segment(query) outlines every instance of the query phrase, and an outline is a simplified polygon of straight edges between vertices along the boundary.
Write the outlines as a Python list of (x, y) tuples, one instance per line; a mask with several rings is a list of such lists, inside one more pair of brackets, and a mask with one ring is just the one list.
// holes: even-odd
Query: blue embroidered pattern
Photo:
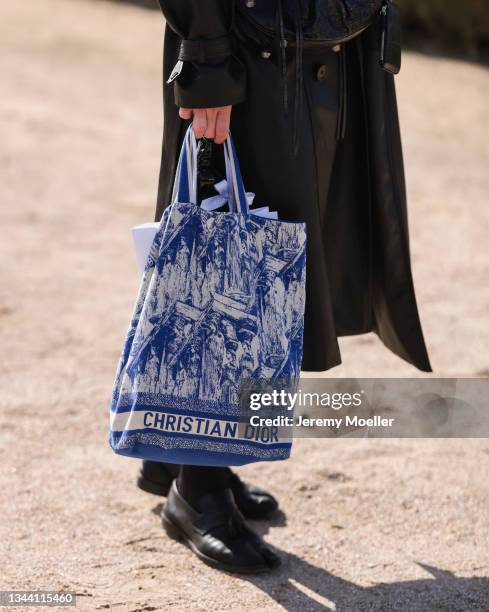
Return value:
[(165, 209), (143, 273), (133, 314), (117, 370), (111, 401), (111, 425), (109, 441), (115, 452), (136, 457), (181, 463), (216, 465), (237, 465), (248, 462), (288, 458), (291, 440), (268, 441), (239, 435), (235, 426), (239, 416), (238, 386), (241, 378), (299, 381), (301, 367), (305, 297), (306, 223), (269, 219), (249, 214), (234, 147), (229, 138), (225, 150), (230, 183), (234, 188), (234, 203), (230, 201), (231, 212), (209, 212), (194, 203), (191, 180), (195, 182), (196, 165), (190, 127), (183, 145), (177, 172), (175, 200)]

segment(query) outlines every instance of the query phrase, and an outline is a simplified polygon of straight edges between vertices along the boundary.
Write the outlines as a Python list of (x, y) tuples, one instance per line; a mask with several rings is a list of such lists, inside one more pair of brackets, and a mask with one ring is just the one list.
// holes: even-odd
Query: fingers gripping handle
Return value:
[[(200, 147), (195, 138), (192, 125), (190, 125), (184, 137), (177, 167), (171, 202), (189, 202), (197, 205), (198, 154)], [(230, 133), (224, 144), (224, 156), (226, 168), (226, 175), (230, 191), (229, 207), (232, 212), (248, 215), (249, 209), (236, 151)]]

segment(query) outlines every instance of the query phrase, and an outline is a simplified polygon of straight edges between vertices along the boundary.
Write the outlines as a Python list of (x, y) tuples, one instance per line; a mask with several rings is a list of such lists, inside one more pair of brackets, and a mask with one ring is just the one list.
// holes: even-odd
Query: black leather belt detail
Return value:
[(233, 51), (231, 39), (228, 35), (216, 38), (209, 39), (182, 40), (180, 47), (178, 59), (183, 61), (187, 61), (199, 63), (205, 63), (214, 60), (223, 59), (232, 55)]

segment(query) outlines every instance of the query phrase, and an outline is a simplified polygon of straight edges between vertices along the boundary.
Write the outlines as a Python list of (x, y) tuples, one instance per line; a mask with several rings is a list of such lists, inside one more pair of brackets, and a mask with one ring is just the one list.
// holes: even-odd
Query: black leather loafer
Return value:
[(162, 524), (168, 535), (174, 539), (184, 542), (201, 560), (215, 568), (236, 573), (258, 573), (267, 572), (279, 566), (281, 561), (246, 524), (244, 518), (237, 508), (231, 489), (225, 489), (216, 493), (207, 494), (199, 500), (199, 512), (190, 506), (178, 491), (176, 480), (172, 485), (162, 512)]
[(254, 485), (248, 484), (242, 481), (237, 474), (229, 470), (229, 487), (232, 491), (237, 506), (244, 517), (253, 520), (259, 520), (267, 517), (278, 509), (278, 502), (271, 494)]
[(141, 489), (149, 493), (165, 497), (167, 496), (170, 490), (174, 477), (169, 471), (165, 463), (157, 462), (155, 461), (143, 460), (137, 479), (137, 486)]
[[(253, 485), (248, 484), (242, 481), (235, 473), (228, 469), (229, 477), (229, 487), (232, 491), (238, 508), (245, 518), (256, 520), (264, 519), (274, 512), (278, 509), (278, 502), (271, 494)], [(173, 479), (173, 477), (168, 470), (165, 463), (143, 460), (137, 481), (137, 486), (144, 491), (157, 495), (166, 497), (170, 490)]]

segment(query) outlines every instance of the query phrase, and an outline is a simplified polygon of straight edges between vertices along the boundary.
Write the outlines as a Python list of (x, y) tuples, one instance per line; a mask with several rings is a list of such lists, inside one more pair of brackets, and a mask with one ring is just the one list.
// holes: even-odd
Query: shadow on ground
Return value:
[[(272, 574), (254, 576), (236, 575), (237, 579), (250, 583), (286, 610), (292, 612), (302, 611), (313, 612), (325, 611), (344, 612), (392, 612), (396, 611), (409, 612), (425, 611), (452, 612), (489, 612), (489, 577), (458, 577), (451, 572), (419, 562), (415, 563), (431, 576), (424, 579), (400, 581), (389, 583), (379, 583), (369, 587), (365, 587), (339, 577), (324, 569), (308, 562), (298, 556), (275, 547), (271, 547), (282, 560), (282, 566)], [(263, 538), (272, 528), (287, 526), (286, 514), (280, 511), (274, 514), (269, 523), (261, 521), (250, 521), (250, 527)], [(151, 511), (156, 515), (160, 515), (164, 504), (160, 502)]]
[(337, 612), (348, 612), (379, 611), (392, 612), (396, 610), (413, 612), (431, 610), (451, 612), (489, 611), (489, 579), (476, 577), (468, 578), (460, 578), (448, 571), (420, 563), (416, 564), (430, 574), (432, 578), (388, 583), (380, 583), (366, 588), (338, 577), (319, 567), (315, 566), (292, 554), (277, 550), (284, 564), (278, 571), (272, 585), (270, 578), (258, 577), (241, 578), (253, 584), (286, 610), (297, 612), (299, 610), (311, 612), (330, 610)]
[[(415, 563), (432, 577), (424, 579), (400, 581), (391, 583), (379, 583), (367, 588), (336, 576), (322, 568), (312, 564), (293, 554), (274, 547), (274, 551), (280, 556), (283, 565), (274, 574), (266, 576), (239, 576), (239, 578), (253, 584), (286, 610), (293, 612), (300, 610), (311, 612), (330, 610), (336, 612), (392, 612), (396, 611), (409, 612), (425, 611), (462, 612), (489, 612), (489, 577), (458, 577), (451, 572), (419, 562)], [(271, 527), (282, 527), (287, 525), (286, 515), (280, 511), (269, 524), (259, 521), (251, 521), (252, 528), (263, 537), (269, 532)]]

